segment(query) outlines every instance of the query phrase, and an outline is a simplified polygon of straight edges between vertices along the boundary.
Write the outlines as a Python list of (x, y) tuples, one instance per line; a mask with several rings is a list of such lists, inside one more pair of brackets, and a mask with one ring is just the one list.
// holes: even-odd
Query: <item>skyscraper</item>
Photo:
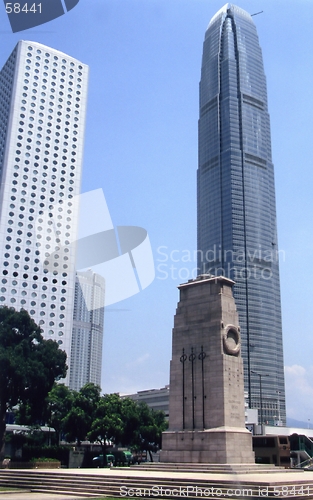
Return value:
[(71, 356), (71, 363), (69, 387), (74, 390), (79, 391), (85, 384), (90, 382), (100, 386), (101, 382), (102, 352), (104, 317), (105, 281), (104, 278), (88, 269), (87, 271), (78, 272), (76, 278), (74, 308), (74, 314)]
[(198, 268), (201, 273), (222, 274), (235, 281), (234, 294), (239, 314), (243, 343), (242, 350), (245, 368), (245, 386), (248, 391), (250, 407), (259, 409), (259, 418), (270, 423), (286, 423), (281, 314), (274, 178), (271, 150), (270, 125), (267, 104), (267, 91), (261, 50), (256, 29), (250, 15), (237, 6), (226, 4), (210, 21), (204, 40), (200, 90), (198, 192)]
[[(1, 286), (0, 303), (19, 309), (24, 307), (41, 327), (45, 338), (55, 339), (68, 356), (66, 363), (70, 364), (70, 357), (73, 317), (75, 277), (73, 248), (67, 253), (66, 246), (76, 238), (77, 220), (73, 210), (71, 199), (80, 192), (88, 77), (88, 67), (70, 56), (35, 42), (20, 41), (1, 70), (0, 77), (0, 234)], [(45, 264), (45, 259), (52, 255), (56, 256), (61, 247), (63, 247), (62, 259), (55, 259), (53, 269)]]

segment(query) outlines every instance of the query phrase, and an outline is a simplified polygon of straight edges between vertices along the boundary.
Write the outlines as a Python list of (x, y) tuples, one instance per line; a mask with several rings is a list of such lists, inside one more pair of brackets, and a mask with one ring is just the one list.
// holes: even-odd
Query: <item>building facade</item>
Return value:
[(169, 417), (169, 400), (170, 386), (166, 385), (165, 387), (158, 389), (154, 389), (139, 391), (137, 393), (124, 396), (140, 403), (142, 402), (147, 404), (150, 408), (156, 411), (164, 411), (167, 421)]
[[(35, 42), (20, 41), (2, 68), (0, 75), (0, 237), (1, 283), (0, 304), (28, 310), (32, 318), (41, 326), (45, 339), (54, 339), (67, 354), (67, 364), (70, 365), (70, 358), (73, 316), (75, 279), (75, 249), (69, 244), (76, 239), (77, 219), (72, 206), (72, 198), (80, 192), (88, 77), (88, 66), (63, 53)], [(44, 260), (52, 256), (56, 259), (52, 267)], [(63, 247), (62, 259), (57, 259), (59, 248)]]
[(273, 423), (278, 420), (285, 424), (285, 397), (278, 252), (277, 242), (274, 174), (271, 152), (270, 123), (267, 105), (267, 91), (261, 50), (255, 25), (247, 12), (231, 4), (226, 4), (211, 20), (205, 35), (203, 50), (200, 90), (198, 196), (198, 265), (199, 273), (221, 274), (235, 281), (234, 294), (239, 315), (243, 345), (242, 352), (245, 369), (245, 387), (248, 392), (250, 408), (258, 408), (264, 422)]
[(82, 272), (78, 272), (76, 277), (72, 341), (71, 352), (70, 375), (69, 387), (74, 390), (79, 391), (81, 387), (90, 382), (100, 386), (101, 382), (102, 356), (104, 317), (105, 289), (105, 282), (104, 278), (90, 270)]

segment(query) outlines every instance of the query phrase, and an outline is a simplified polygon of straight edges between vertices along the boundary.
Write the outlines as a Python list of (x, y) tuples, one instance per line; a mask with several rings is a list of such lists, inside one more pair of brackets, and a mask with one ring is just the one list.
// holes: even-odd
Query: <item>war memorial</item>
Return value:
[(254, 463), (251, 434), (245, 427), (243, 367), (240, 349), (241, 344), (240, 329), (236, 307), (232, 292), (234, 282), (224, 277), (214, 277), (204, 275), (179, 286), (180, 297), (174, 321), (172, 357), (170, 372), (170, 391), (169, 430), (163, 434), (161, 460), (167, 462), (181, 462), (227, 464)]

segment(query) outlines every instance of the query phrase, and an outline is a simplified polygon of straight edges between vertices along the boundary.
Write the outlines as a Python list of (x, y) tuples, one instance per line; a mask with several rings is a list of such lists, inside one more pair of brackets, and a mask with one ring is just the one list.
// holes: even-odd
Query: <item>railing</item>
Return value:
[(313, 442), (311, 439), (304, 435), (299, 435), (293, 434), (295, 435), (290, 436), (290, 443), (291, 451), (303, 451), (307, 453), (309, 457), (313, 457)]
[(313, 467), (313, 459), (312, 457), (296, 465), (295, 466), (294, 468), (306, 468), (311, 466), (312, 465)]

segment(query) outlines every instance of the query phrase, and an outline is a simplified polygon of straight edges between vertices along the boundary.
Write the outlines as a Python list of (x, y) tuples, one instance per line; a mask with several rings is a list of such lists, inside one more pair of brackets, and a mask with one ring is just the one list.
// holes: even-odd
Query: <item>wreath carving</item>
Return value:
[(241, 346), (241, 340), (240, 336), (239, 329), (233, 325), (227, 325), (223, 334), (223, 344), (224, 352), (229, 355), (231, 355), (238, 356)]

